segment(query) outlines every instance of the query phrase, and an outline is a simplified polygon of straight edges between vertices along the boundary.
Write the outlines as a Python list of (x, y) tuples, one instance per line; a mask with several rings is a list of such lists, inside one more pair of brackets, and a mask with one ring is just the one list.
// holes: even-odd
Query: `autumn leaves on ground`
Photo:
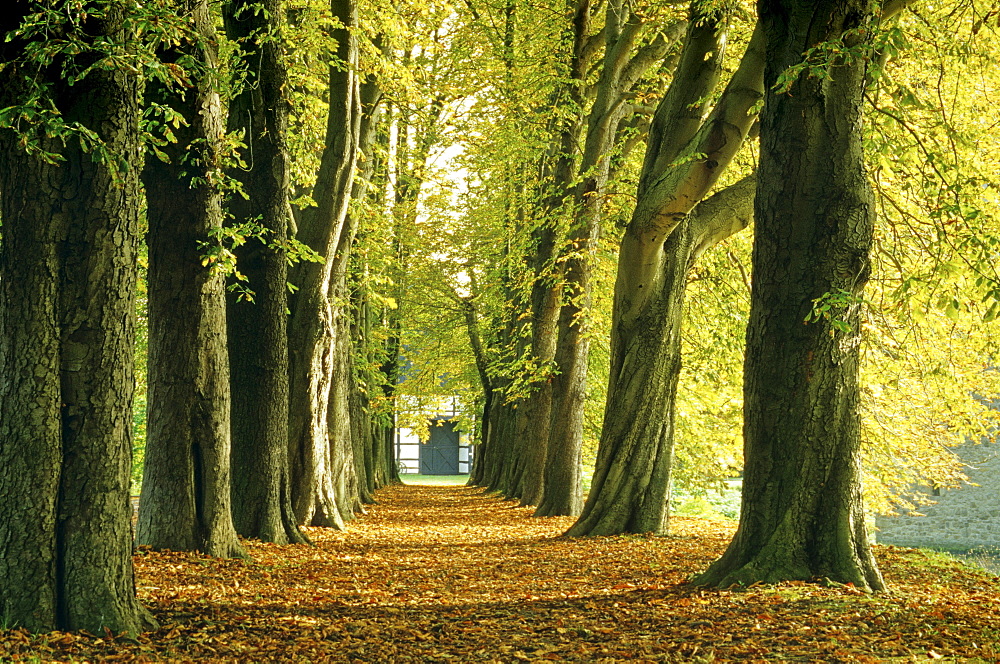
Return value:
[(994, 661), (1000, 658), (1000, 580), (917, 550), (877, 547), (877, 552), (892, 593), (868, 597), (851, 588), (798, 583), (716, 591), (687, 586), (684, 580), (720, 554), (732, 533), (732, 523), (675, 518), (672, 537), (559, 538), (573, 519), (535, 519), (530, 512), (473, 488), (398, 486), (382, 490), (368, 515), (341, 532), (309, 529), (315, 547), (249, 543), (252, 561), (218, 560), (198, 555), (140, 550), (136, 557), (138, 593), (163, 627), (138, 637), (66, 634), (30, 635), (20, 631), (0, 631), (0, 661), (354, 661), (358, 662), (553, 661), (902, 661), (923, 660)]

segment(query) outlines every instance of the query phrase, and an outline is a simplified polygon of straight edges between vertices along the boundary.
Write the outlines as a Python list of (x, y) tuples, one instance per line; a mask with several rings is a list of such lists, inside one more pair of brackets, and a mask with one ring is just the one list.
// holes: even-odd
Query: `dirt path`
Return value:
[(1000, 659), (1000, 588), (995, 580), (911, 550), (879, 549), (879, 559), (896, 593), (869, 598), (848, 587), (824, 587), (800, 582), (723, 591), (696, 589), (682, 582), (722, 552), (734, 524), (676, 518), (672, 537), (558, 538), (573, 519), (534, 519), (531, 512), (465, 487), (400, 486), (380, 491), (378, 504), (343, 532), (309, 529), (316, 546), (279, 546), (248, 542), (252, 561), (222, 561), (195, 554), (142, 551), (136, 556), (138, 593), (163, 626), (138, 638), (0, 632), (0, 662), (32, 656), (44, 660), (134, 661), (457, 662), (571, 661), (590, 662), (661, 661), (911, 661), (911, 657), (952, 656), (963, 662)]

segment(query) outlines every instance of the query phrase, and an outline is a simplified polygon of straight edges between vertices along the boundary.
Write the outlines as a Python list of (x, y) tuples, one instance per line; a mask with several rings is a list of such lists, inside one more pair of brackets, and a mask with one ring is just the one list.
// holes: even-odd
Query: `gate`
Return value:
[(451, 421), (443, 421), (437, 420), (431, 426), (429, 440), (425, 443), (420, 445), (420, 473), (426, 475), (459, 475), (459, 432), (455, 430), (455, 423)]

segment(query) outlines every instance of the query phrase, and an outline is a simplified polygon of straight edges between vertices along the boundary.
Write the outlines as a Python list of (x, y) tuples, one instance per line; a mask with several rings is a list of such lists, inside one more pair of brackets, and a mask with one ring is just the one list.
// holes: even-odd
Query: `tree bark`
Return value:
[[(0, 107), (23, 105), (35, 93), (67, 123), (77, 123), (96, 134), (101, 143), (89, 154), (74, 136), (64, 144), (46, 136), (46, 125), (0, 130), (0, 216), (3, 220), (3, 241), (0, 246), (0, 464), (0, 608), (6, 627), (22, 626), (34, 631), (71, 630), (138, 632), (156, 625), (136, 599), (133, 576), (129, 494), (136, 270), (139, 241), (139, 115), (138, 76), (122, 68), (96, 67), (72, 85), (59, 77), (63, 67), (80, 70), (98, 62), (106, 45), (122, 54), (131, 38), (124, 4), (117, 2), (103, 3), (100, 18), (52, 27), (85, 45), (80, 54), (57, 56), (54, 65), (42, 68), (25, 56), (26, 42), (13, 37), (0, 43)], [(28, 14), (27, 3), (18, 3), (0, 18), (0, 33), (7, 37)], [(55, 165), (23, 149), (32, 144), (62, 159)]]
[[(682, 311), (688, 275), (701, 252), (750, 224), (755, 180), (748, 178), (706, 200), (671, 233), (665, 245), (659, 288), (639, 315), (626, 321), (617, 320), (612, 331), (612, 361), (604, 423), (591, 492), (580, 519), (568, 530), (568, 535), (608, 535), (626, 533), (667, 534), (674, 441), (675, 402), (681, 367)], [(630, 260), (624, 252), (619, 260)]]
[[(338, 504), (334, 483), (344, 469), (337, 463), (349, 463), (353, 455), (345, 452), (351, 448), (349, 415), (343, 384), (332, 388), (331, 381), (345, 381), (342, 372), (350, 372), (349, 350), (335, 349), (335, 344), (347, 342), (335, 338), (347, 330), (337, 322), (339, 305), (332, 303), (333, 291), (331, 284), (351, 195), (358, 150), (361, 114), (357, 73), (358, 45), (355, 33), (358, 28), (357, 8), (352, 0), (330, 0), (331, 13), (343, 26), (330, 31), (337, 44), (329, 69), (329, 108), (324, 150), (312, 197), (316, 205), (303, 210), (297, 239), (311, 248), (324, 259), (322, 263), (302, 262), (296, 265), (291, 276), (297, 290), (291, 301), (292, 314), (289, 325), (290, 383), (289, 438), (294, 510), (299, 523), (317, 526), (343, 527), (343, 518), (352, 512), (352, 505)], [(332, 395), (338, 395), (337, 413), (328, 413)], [(345, 259), (351, 247), (340, 248)], [(331, 451), (331, 446), (346, 446), (344, 450)], [(336, 432), (329, 429), (330, 423), (337, 427)]]
[(288, 454), (288, 350), (286, 314), (287, 307), (288, 169), (285, 141), (287, 125), (286, 72), (280, 49), (281, 0), (228, 0), (223, 11), (227, 36), (240, 47), (247, 77), (230, 103), (228, 130), (243, 132), (245, 147), (240, 154), (247, 167), (234, 169), (231, 175), (240, 182), (247, 197), (234, 196), (228, 207), (236, 225), (256, 223), (263, 227), (263, 242), (253, 238), (237, 250), (238, 269), (245, 274), (254, 293), (252, 302), (232, 295), (227, 301), (232, 403), (232, 500), (234, 523), (240, 535), (276, 543), (304, 543), (308, 541), (299, 529), (292, 509)]
[[(673, 454), (674, 407), (681, 364), (680, 345), (683, 302), (688, 273), (700, 253), (749, 224), (753, 180), (743, 180), (700, 204), (744, 142), (756, 118), (751, 109), (762, 94), (763, 66), (760, 50), (762, 35), (756, 30), (739, 65), (710, 114), (706, 105), (719, 81), (727, 17), (714, 11), (701, 16), (694, 7), (684, 47), (672, 84), (656, 109), (638, 189), (638, 202), (621, 244), (612, 321), (611, 368), (604, 422), (592, 487), (580, 518), (568, 531), (569, 535), (604, 535), (631, 532), (666, 533), (669, 508), (670, 472)], [(677, 159), (684, 154), (704, 154), (703, 158)]]
[(215, 32), (206, 0), (183, 0), (174, 7), (178, 13), (192, 18), (200, 41), (163, 55), (170, 60), (191, 56), (197, 64), (189, 74), (194, 86), (188, 90), (172, 90), (157, 82), (147, 83), (147, 99), (168, 105), (189, 121), (175, 130), (177, 140), (161, 147), (167, 162), (148, 151), (143, 176), (147, 199), (149, 262), (149, 347), (147, 439), (138, 525), (138, 542), (157, 549), (194, 550), (222, 557), (245, 557), (232, 522), (230, 487), (230, 393), (226, 331), (224, 277), (220, 271), (202, 265), (202, 253), (219, 240), (209, 235), (222, 226), (221, 189), (216, 185), (221, 167), (219, 147), (223, 132), (222, 108), (213, 78), (217, 63)]
[[(741, 520), (737, 533), (725, 554), (695, 581), (700, 584), (719, 586), (823, 577), (872, 591), (885, 588), (867, 540), (859, 474), (858, 362), (860, 339), (860, 295), (868, 277), (874, 210), (861, 147), (861, 107), (866, 58), (833, 60), (825, 77), (798, 77), (787, 94), (772, 89), (780, 74), (803, 59), (804, 52), (820, 43), (842, 41), (845, 48), (863, 51), (877, 17), (866, 0), (813, 2), (764, 0), (758, 6), (767, 39), (766, 95), (761, 127), (761, 150), (755, 213), (756, 230), (753, 257), (753, 285), (745, 367), (745, 466)], [(816, 300), (835, 295), (833, 316), (806, 322)]]

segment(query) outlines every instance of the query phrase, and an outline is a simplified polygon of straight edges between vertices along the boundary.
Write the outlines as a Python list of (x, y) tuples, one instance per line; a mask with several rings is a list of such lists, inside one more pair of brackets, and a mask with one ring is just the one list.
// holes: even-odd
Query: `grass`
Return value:
[(431, 486), (449, 486), (464, 485), (469, 481), (469, 474), (455, 475), (433, 475), (411, 474), (401, 474), (400, 477), (403, 483), (408, 485)]

